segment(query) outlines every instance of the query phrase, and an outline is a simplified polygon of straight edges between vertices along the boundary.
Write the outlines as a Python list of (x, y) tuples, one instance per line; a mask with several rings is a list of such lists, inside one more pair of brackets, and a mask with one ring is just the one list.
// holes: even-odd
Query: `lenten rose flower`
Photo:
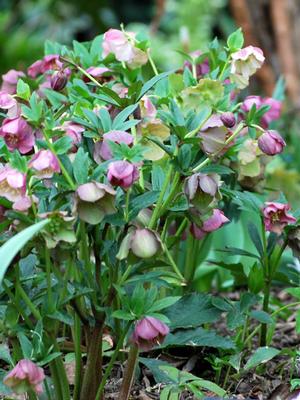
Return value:
[(2, 82), (1, 91), (5, 92), (9, 94), (15, 94), (16, 92), (17, 83), (19, 79), (20, 78), (25, 77), (25, 74), (21, 71), (19, 71), (12, 69), (2, 76)]
[(169, 332), (168, 326), (161, 321), (153, 317), (147, 316), (137, 322), (132, 336), (132, 340), (141, 350), (146, 351), (151, 350), (155, 346), (161, 344)]
[(218, 209), (214, 209), (212, 214), (209, 218), (204, 221), (201, 227), (196, 224), (197, 223), (192, 223), (191, 226), (190, 230), (193, 236), (197, 239), (202, 239), (206, 234), (214, 231), (222, 227), (225, 223), (229, 222), (229, 219), (224, 215), (223, 211), (222, 211)]
[(221, 183), (220, 176), (214, 173), (207, 174), (201, 173), (197, 173), (192, 175), (186, 180), (184, 189), (187, 197), (190, 202), (198, 209), (204, 209), (210, 205), (215, 199), (220, 199), (219, 187)]
[(198, 135), (202, 139), (201, 146), (206, 154), (211, 154), (216, 153), (224, 149), (225, 142), (227, 138), (228, 134), (228, 129), (224, 125), (219, 114), (213, 114), (206, 122), (202, 127)]
[(127, 62), (131, 61), (134, 57), (134, 46), (133, 41), (135, 34), (131, 32), (125, 33), (119, 30), (115, 29), (110, 29), (104, 34), (103, 47), (103, 57), (107, 57), (110, 53), (114, 54), (117, 60)]
[(86, 183), (79, 186), (76, 191), (77, 198), (76, 203), (76, 208), (80, 219), (90, 224), (95, 225), (100, 223), (106, 215), (113, 214), (116, 210), (114, 204), (114, 199), (116, 192), (113, 188), (107, 185), (93, 181), (92, 182)]
[(43, 390), (42, 384), (45, 378), (44, 370), (38, 366), (30, 360), (26, 359), (21, 359), (17, 364), (6, 376), (3, 381), (5, 385), (11, 388), (14, 393), (21, 394), (28, 392), (29, 390), (33, 390), (37, 394), (42, 394)]
[(19, 150), (21, 154), (25, 154), (32, 150), (35, 143), (35, 140), (32, 128), (30, 126), (24, 118), (20, 117), (12, 119), (7, 119), (9, 118), (4, 119), (1, 127), (0, 128), (0, 136), (2, 136), (7, 146), (10, 151), (14, 151), (15, 149)]
[(133, 185), (133, 184), (139, 177), (139, 173), (138, 169), (136, 165), (129, 162), (120, 160), (121, 161), (115, 161), (110, 163), (108, 168), (108, 172), (107, 176), (110, 183), (115, 186), (119, 186), (126, 189)]
[(290, 205), (276, 202), (266, 202), (263, 211), (264, 222), (266, 230), (277, 233), (277, 234), (281, 234), (283, 230), (286, 225), (295, 223), (297, 219), (287, 212), (290, 210)]
[(18, 103), (14, 97), (6, 92), (2, 91), (0, 91), (0, 108), (7, 111), (7, 118), (12, 119), (13, 119), (19, 116), (21, 111), (20, 107)]
[[(108, 72), (112, 72), (111, 71), (109, 68), (105, 67), (96, 67), (92, 66), (88, 68), (87, 68), (86, 72), (94, 78), (100, 81), (104, 74), (108, 75), (107, 74)], [(89, 82), (91, 80), (85, 75), (83, 75), (83, 79), (85, 82)]]
[(59, 173), (60, 171), (60, 167), (59, 162), (56, 156), (49, 150), (39, 150), (32, 158), (28, 164), (29, 168), (31, 168), (35, 170), (35, 175), (39, 177), (40, 178), (50, 178), (52, 177), (54, 173)]
[(258, 146), (262, 152), (268, 155), (273, 156), (282, 152), (286, 144), (284, 140), (278, 132), (274, 130), (269, 130), (267, 131), (266, 131), (259, 137), (258, 142)]
[(273, 98), (269, 97), (264, 98), (259, 96), (247, 96), (242, 104), (241, 109), (246, 112), (249, 112), (254, 104), (255, 104), (257, 111), (263, 106), (269, 106), (270, 108), (262, 117), (260, 121), (260, 125), (264, 128), (268, 128), (271, 122), (279, 119), (281, 112), (282, 102)]
[(142, 118), (146, 118), (150, 120), (154, 120), (156, 116), (157, 112), (157, 111), (155, 107), (148, 96), (143, 96), (141, 99), (140, 103), (140, 107), (141, 113)]
[(15, 202), (23, 198), (26, 192), (26, 175), (12, 168), (8, 165), (0, 166), (0, 196), (4, 197), (10, 201)]
[(59, 58), (59, 54), (49, 54), (51, 55), (46, 55), (44, 58), (33, 63), (27, 70), (28, 75), (32, 78), (34, 79), (35, 78), (39, 75), (44, 73), (50, 70), (59, 70), (61, 69), (63, 65)]
[(231, 66), (231, 81), (236, 84), (238, 88), (243, 89), (248, 85), (249, 81), (249, 77), (253, 75), (262, 65), (265, 59), (262, 51), (259, 47), (248, 46), (236, 52), (231, 54), (232, 61)]

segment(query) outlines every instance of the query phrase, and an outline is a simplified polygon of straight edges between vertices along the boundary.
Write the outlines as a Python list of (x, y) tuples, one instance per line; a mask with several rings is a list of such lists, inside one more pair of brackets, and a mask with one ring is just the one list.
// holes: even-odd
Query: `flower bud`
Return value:
[(64, 71), (65, 70), (61, 70), (56, 72), (51, 76), (51, 88), (56, 91), (61, 91), (66, 85), (68, 81), (68, 78)]
[(150, 230), (145, 228), (146, 229), (136, 229), (131, 238), (131, 249), (133, 253), (138, 257), (143, 258), (150, 258), (154, 256), (160, 249), (161, 245), (160, 241), (155, 233)]
[(286, 143), (278, 132), (274, 130), (269, 130), (267, 131), (266, 131), (259, 137), (258, 141), (258, 145), (261, 151), (266, 154), (272, 156), (281, 153), (286, 145)]
[(30, 360), (22, 359), (17, 364), (8, 374), (3, 381), (5, 385), (9, 387), (17, 394), (22, 394), (32, 390), (37, 394), (43, 393), (42, 381), (43, 383), (45, 376), (43, 369), (39, 367), (34, 363)]
[(233, 113), (231, 112), (224, 112), (221, 116), (220, 118), (223, 123), (225, 127), (230, 128), (231, 128), (235, 125), (236, 121), (236, 119)]
[(153, 317), (145, 317), (137, 322), (132, 336), (132, 341), (142, 350), (146, 351), (150, 350), (155, 346), (161, 344), (166, 336), (169, 332), (168, 326), (161, 321)]
[(115, 186), (119, 186), (123, 188), (129, 188), (139, 177), (139, 172), (137, 166), (127, 161), (121, 161), (116, 161), (109, 164), (107, 177), (110, 183)]

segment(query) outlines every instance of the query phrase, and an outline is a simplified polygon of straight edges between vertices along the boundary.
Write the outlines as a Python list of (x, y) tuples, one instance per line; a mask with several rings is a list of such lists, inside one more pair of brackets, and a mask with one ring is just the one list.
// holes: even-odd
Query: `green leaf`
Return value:
[(280, 353), (280, 350), (270, 347), (259, 347), (252, 355), (248, 360), (245, 366), (244, 365), (244, 370), (248, 370), (256, 367), (261, 364), (265, 363), (270, 360), (276, 356)]
[(216, 308), (212, 305), (211, 297), (209, 295), (198, 293), (195, 293), (183, 296), (177, 303), (170, 307), (166, 309), (164, 313), (171, 322), (171, 328), (174, 329), (182, 327), (187, 328), (192, 327), (196, 327), (202, 324), (215, 321), (220, 317), (221, 311)]
[(147, 312), (153, 312), (161, 310), (171, 306), (172, 305), (178, 301), (181, 297), (179, 296), (170, 296), (156, 301), (153, 305)]
[(140, 93), (138, 97), (137, 101), (141, 99), (155, 84), (166, 77), (170, 75), (173, 71), (168, 71), (155, 76), (143, 85)]
[(75, 159), (73, 163), (73, 171), (74, 177), (76, 181), (78, 184), (82, 184), (87, 182), (88, 174), (89, 162), (89, 158), (88, 153), (84, 152), (84, 148), (79, 148), (79, 150), (77, 151)]
[(139, 361), (143, 364), (152, 372), (154, 380), (158, 383), (164, 383), (168, 384), (177, 382), (176, 381), (176, 379), (174, 379), (168, 374), (164, 372), (159, 368), (162, 366), (168, 366), (170, 365), (166, 362), (158, 359), (155, 359), (139, 357)]
[(29, 340), (23, 332), (18, 332), (17, 336), (20, 343), (23, 354), (23, 358), (27, 359), (31, 359), (32, 357), (33, 350), (31, 341)]
[(28, 84), (23, 81), (23, 80), (19, 78), (17, 84), (17, 96), (22, 99), (27, 100), (29, 100), (31, 94), (30, 92), (30, 88)]
[(254, 223), (250, 222), (249, 224), (248, 222), (248, 229), (249, 235), (252, 241), (261, 257), (263, 257), (264, 253), (263, 245), (261, 239), (260, 233)]
[(219, 335), (213, 330), (206, 330), (199, 327), (195, 329), (178, 329), (173, 333), (169, 333), (160, 347), (164, 348), (168, 346), (189, 346), (196, 347), (205, 346), (214, 348), (227, 349), (234, 349), (235, 346), (231, 339), (223, 337)]
[(273, 98), (277, 100), (282, 101), (285, 99), (285, 90), (286, 84), (285, 80), (283, 76), (280, 76), (276, 83), (276, 85), (272, 95), (272, 99)]
[(13, 365), (13, 361), (11, 357), (9, 348), (6, 344), (2, 343), (4, 344), (0, 344), (0, 360), (2, 360), (11, 365)]
[(233, 52), (237, 51), (237, 50), (241, 49), (244, 43), (244, 38), (243, 33), (241, 28), (239, 28), (228, 37), (227, 41), (227, 45), (230, 51)]
[(217, 395), (223, 397), (226, 395), (226, 391), (216, 384), (208, 380), (200, 379), (202, 378), (198, 378), (194, 377), (196, 378), (192, 383), (193, 385), (198, 386), (216, 394)]
[(259, 259), (259, 257), (255, 254), (242, 249), (237, 248), (228, 246), (227, 245), (225, 249), (218, 249), (217, 251), (228, 253), (232, 255), (239, 255), (248, 257), (253, 258)]
[(264, 285), (264, 277), (263, 270), (260, 264), (256, 263), (252, 266), (252, 267), (248, 276), (248, 283), (249, 289), (252, 293), (256, 294), (260, 292), (262, 289)]
[(154, 191), (150, 192), (147, 192), (134, 198), (132, 202), (131, 200), (130, 207), (130, 219), (133, 219), (139, 212), (141, 210), (148, 207), (153, 205), (157, 200), (159, 196), (160, 192), (158, 191)]
[(52, 144), (55, 150), (55, 153), (58, 155), (66, 154), (68, 150), (72, 147), (72, 138), (68, 136), (65, 136), (60, 138)]
[(274, 321), (271, 316), (267, 313), (261, 310), (254, 310), (250, 312), (250, 317), (251, 317), (257, 320), (262, 323), (266, 324), (270, 324), (274, 322)]
[(136, 319), (135, 315), (132, 314), (128, 312), (121, 310), (117, 310), (113, 312), (112, 317), (119, 319), (131, 321)]
[(117, 130), (125, 130), (123, 126), (128, 117), (134, 112), (138, 105), (139, 104), (135, 104), (129, 106), (124, 109), (118, 114), (117, 115), (113, 121), (112, 128), (112, 129)]
[(3, 245), (0, 248), (0, 257), (1, 261), (0, 272), (0, 285), (1, 285), (7, 269), (13, 259), (16, 255), (34, 235), (41, 231), (50, 221), (48, 218), (35, 224), (27, 228), (20, 232), (10, 239)]

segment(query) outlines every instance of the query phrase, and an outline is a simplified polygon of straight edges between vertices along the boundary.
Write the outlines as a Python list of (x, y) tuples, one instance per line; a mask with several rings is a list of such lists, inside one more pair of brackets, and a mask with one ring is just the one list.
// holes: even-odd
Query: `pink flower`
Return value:
[(219, 188), (221, 183), (220, 178), (216, 173), (205, 174), (201, 173), (197, 173), (192, 175), (186, 180), (184, 190), (186, 195), (188, 199), (197, 209), (204, 210), (218, 197), (220, 197)]
[[(101, 78), (103, 75), (104, 74), (111, 71), (109, 68), (105, 67), (97, 67), (91, 66), (85, 71), (88, 72), (93, 78), (97, 79)], [(83, 79), (86, 83), (87, 82), (91, 80), (85, 75), (83, 75)]]
[(245, 88), (249, 82), (249, 77), (255, 73), (257, 69), (261, 67), (265, 59), (265, 58), (261, 49), (256, 47), (248, 46), (236, 52), (231, 54), (232, 59), (231, 70), (231, 81), (236, 83), (237, 87), (241, 89)]
[(0, 196), (4, 197), (10, 201), (15, 202), (23, 198), (26, 192), (26, 175), (12, 168), (8, 165), (0, 167)]
[(7, 118), (12, 119), (18, 117), (20, 114), (20, 108), (17, 102), (14, 97), (6, 92), (1, 91), (0, 94), (0, 108), (6, 110), (7, 110)]
[(32, 196), (32, 200), (29, 196), (26, 195), (15, 201), (13, 205), (13, 209), (20, 212), (27, 212), (28, 210), (32, 205), (33, 201), (35, 202), (33, 203), (38, 203), (38, 198), (37, 198), (34, 196)]
[(263, 128), (267, 128), (272, 121), (279, 119), (281, 113), (282, 103), (279, 101), (275, 99), (271, 98), (263, 98), (259, 96), (247, 96), (243, 103), (241, 107), (242, 110), (249, 113), (254, 103), (258, 111), (262, 106), (266, 105), (270, 106), (270, 109), (265, 113), (261, 119), (260, 124), (261, 124)]
[(43, 390), (42, 384), (45, 378), (44, 370), (31, 361), (32, 360), (22, 359), (17, 364), (8, 374), (3, 380), (4, 384), (11, 388), (14, 392), (18, 394), (22, 394), (32, 390), (37, 394), (42, 394)]
[(50, 55), (46, 55), (42, 60), (38, 60), (30, 66), (27, 70), (28, 75), (32, 78), (36, 78), (39, 74), (43, 74), (49, 70), (56, 70), (61, 69), (63, 65), (61, 61), (59, 59), (59, 55), (57, 54), (52, 54)]
[(214, 209), (213, 211), (213, 215), (204, 221), (201, 227), (194, 223), (192, 223), (191, 228), (191, 232), (193, 236), (197, 239), (202, 239), (206, 234), (214, 231), (218, 229), (224, 225), (225, 223), (229, 222), (229, 220), (224, 214), (222, 211), (218, 209)]
[(295, 223), (296, 219), (291, 215), (287, 213), (290, 209), (290, 204), (284, 204), (276, 202), (266, 202), (263, 210), (264, 222), (266, 230), (277, 233), (277, 234), (281, 234), (283, 230), (286, 225)]
[(3, 91), (9, 94), (15, 94), (18, 80), (20, 77), (24, 77), (26, 75), (21, 71), (19, 71), (12, 69), (2, 76), (2, 82), (1, 91)]
[(286, 145), (285, 141), (284, 140), (278, 132), (274, 130), (269, 130), (265, 132), (259, 137), (258, 142), (258, 146), (261, 151), (266, 154), (272, 156), (281, 153)]
[(131, 242), (130, 247), (134, 255), (140, 258), (150, 258), (154, 256), (161, 248), (161, 243), (156, 233), (146, 228), (141, 229), (136, 229), (131, 236)]
[(141, 109), (141, 114), (142, 118), (147, 118), (150, 120), (154, 120), (156, 116), (157, 112), (156, 108), (155, 107), (148, 96), (143, 96), (141, 100), (140, 111)]
[(108, 169), (108, 174), (107, 176), (110, 183), (115, 186), (119, 186), (123, 188), (129, 188), (139, 177), (139, 172), (137, 166), (127, 161), (115, 161), (110, 163)]
[(65, 131), (66, 135), (70, 137), (71, 138), (73, 143), (75, 146), (79, 144), (81, 141), (82, 137), (81, 133), (85, 131), (85, 128), (81, 125), (71, 121), (65, 121), (61, 127), (61, 130)]
[(142, 350), (146, 351), (151, 350), (155, 346), (161, 344), (166, 336), (169, 332), (168, 326), (161, 321), (153, 317), (149, 316), (137, 321), (132, 337), (132, 341)]
[(52, 177), (54, 173), (59, 173), (60, 171), (60, 167), (59, 162), (56, 156), (49, 150), (39, 150), (33, 157), (28, 164), (29, 168), (33, 168), (36, 172), (35, 175), (41, 178), (50, 178)]
[(34, 135), (32, 129), (23, 117), (18, 117), (13, 119), (4, 119), (2, 125), (0, 129), (0, 136), (2, 136), (7, 146), (10, 151), (14, 151), (15, 149), (19, 150), (21, 154), (25, 154), (32, 150), (35, 143)]
[(104, 160), (108, 160), (112, 158), (113, 157), (112, 152), (110, 148), (110, 141), (111, 141), (118, 144), (123, 143), (129, 146), (133, 144), (134, 139), (132, 135), (124, 131), (121, 131), (115, 130), (104, 134), (103, 136), (103, 140), (102, 144), (100, 141), (100, 147), (99, 151), (100, 157)]
[(119, 30), (114, 29), (110, 29), (104, 34), (103, 47), (103, 57), (107, 56), (111, 53), (113, 53), (118, 61), (128, 62), (132, 60), (134, 56), (134, 47), (130, 40), (130, 39), (134, 39), (135, 34), (131, 32), (125, 33)]
[(227, 139), (228, 131), (221, 120), (221, 116), (217, 114), (213, 114), (202, 127), (200, 133), (199, 131), (199, 136), (202, 140), (201, 145), (203, 149), (206, 153), (211, 154), (221, 151), (224, 147), (226, 139)]
[(102, 46), (103, 48), (103, 57), (107, 56), (111, 53), (115, 55), (115, 58), (119, 61), (123, 62), (127, 62), (132, 68), (135, 68), (145, 64), (148, 61), (147, 54), (135, 46), (135, 34), (132, 32), (123, 32), (119, 30), (114, 29), (110, 29), (104, 34), (104, 38)]
[(222, 113), (220, 118), (225, 127), (229, 128), (233, 128), (236, 123), (236, 119), (233, 113), (231, 112), (226, 112)]

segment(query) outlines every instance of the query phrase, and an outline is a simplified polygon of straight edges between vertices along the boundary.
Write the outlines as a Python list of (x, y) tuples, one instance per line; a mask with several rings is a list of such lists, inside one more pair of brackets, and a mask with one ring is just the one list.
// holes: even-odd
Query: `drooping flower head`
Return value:
[(15, 149), (19, 150), (21, 154), (25, 154), (32, 150), (35, 143), (35, 140), (32, 128), (30, 126), (26, 121), (26, 120), (21, 117), (18, 117), (13, 119), (7, 119), (9, 118), (4, 119), (2, 125), (0, 129), (0, 136), (2, 136), (7, 146), (10, 151), (14, 151)]
[(119, 186), (126, 189), (133, 185), (134, 182), (138, 180), (139, 176), (139, 172), (137, 166), (127, 161), (121, 161), (115, 161), (110, 163), (108, 168), (108, 172), (107, 176), (110, 183), (114, 186)]
[(150, 258), (157, 254), (161, 249), (161, 242), (159, 237), (157, 233), (147, 228), (137, 228), (130, 231), (124, 238), (122, 242), (118, 253), (117, 258), (121, 260), (127, 258), (130, 249), (134, 255), (140, 258), (145, 259)]
[(248, 46), (236, 52), (231, 54), (232, 61), (231, 66), (231, 75), (230, 77), (232, 82), (236, 83), (237, 87), (241, 89), (245, 88), (249, 82), (249, 77), (253, 75), (257, 69), (261, 67), (265, 59), (262, 51), (259, 47)]
[(168, 326), (161, 321), (153, 317), (147, 316), (137, 322), (132, 336), (132, 341), (142, 350), (147, 351), (152, 349), (155, 345), (160, 345), (168, 334), (169, 330)]
[(12, 119), (17, 118), (20, 114), (20, 107), (14, 97), (6, 92), (1, 91), (0, 94), (0, 108), (7, 111), (7, 118)]
[(197, 173), (192, 175), (186, 180), (185, 187), (185, 192), (189, 200), (196, 208), (205, 209), (216, 197), (220, 198), (219, 194), (220, 178), (217, 174), (213, 173), (207, 174), (201, 173)]
[(111, 187), (107, 185), (93, 181), (79, 186), (76, 191), (77, 197), (76, 207), (78, 212), (79, 218), (86, 222), (94, 225), (100, 223), (106, 215), (114, 213), (116, 210), (114, 206), (114, 198), (116, 194), (115, 190)]
[(30, 77), (34, 79), (35, 78), (39, 75), (44, 73), (50, 70), (59, 70), (61, 69), (63, 65), (59, 58), (59, 54), (49, 54), (51, 55), (46, 55), (44, 58), (33, 63), (27, 70), (27, 72)]
[(286, 225), (295, 223), (296, 219), (291, 215), (287, 213), (290, 209), (290, 205), (276, 202), (266, 202), (263, 210), (264, 222), (266, 230), (277, 233), (277, 234), (281, 234), (283, 230)]
[(265, 132), (259, 137), (258, 141), (258, 145), (261, 151), (266, 154), (272, 156), (281, 153), (286, 145), (285, 141), (284, 140), (278, 132), (274, 130), (269, 130)]
[(81, 142), (82, 136), (82, 134), (85, 130), (85, 128), (81, 125), (71, 121), (66, 121), (62, 124), (61, 129), (61, 130), (65, 131), (66, 135), (70, 137), (72, 140), (73, 144), (75, 148), (72, 150), (75, 150), (77, 145)]
[(115, 29), (109, 29), (104, 35), (104, 39), (102, 44), (104, 57), (108, 56), (110, 53), (114, 54), (117, 60), (123, 62), (127, 62), (129, 66), (136, 67), (143, 65), (148, 61), (147, 54), (135, 46), (135, 34), (132, 32), (125, 32)]
[(21, 78), (25, 76), (25, 74), (21, 71), (19, 71), (12, 69), (2, 76), (2, 82), (1, 91), (5, 92), (8, 94), (14, 94), (16, 93), (16, 89), (19, 78)]
[(214, 209), (212, 214), (209, 218), (204, 221), (201, 227), (196, 224), (197, 223), (192, 223), (191, 228), (191, 232), (193, 236), (197, 239), (202, 239), (206, 234), (214, 231), (222, 227), (225, 223), (229, 222), (229, 219), (224, 215), (223, 211), (222, 211), (218, 209)]
[(26, 175), (12, 168), (8, 165), (0, 167), (0, 196), (4, 197), (10, 201), (15, 202), (23, 198), (26, 192)]
[(31, 168), (35, 170), (35, 175), (41, 178), (50, 178), (52, 177), (54, 173), (59, 173), (60, 171), (60, 166), (57, 157), (49, 150), (39, 150), (33, 157), (30, 161), (28, 165)]
[(42, 384), (45, 378), (44, 370), (31, 361), (32, 360), (22, 359), (17, 364), (6, 376), (3, 381), (5, 385), (11, 388), (14, 392), (18, 394), (22, 394), (32, 390), (37, 394), (42, 394), (43, 390)]

